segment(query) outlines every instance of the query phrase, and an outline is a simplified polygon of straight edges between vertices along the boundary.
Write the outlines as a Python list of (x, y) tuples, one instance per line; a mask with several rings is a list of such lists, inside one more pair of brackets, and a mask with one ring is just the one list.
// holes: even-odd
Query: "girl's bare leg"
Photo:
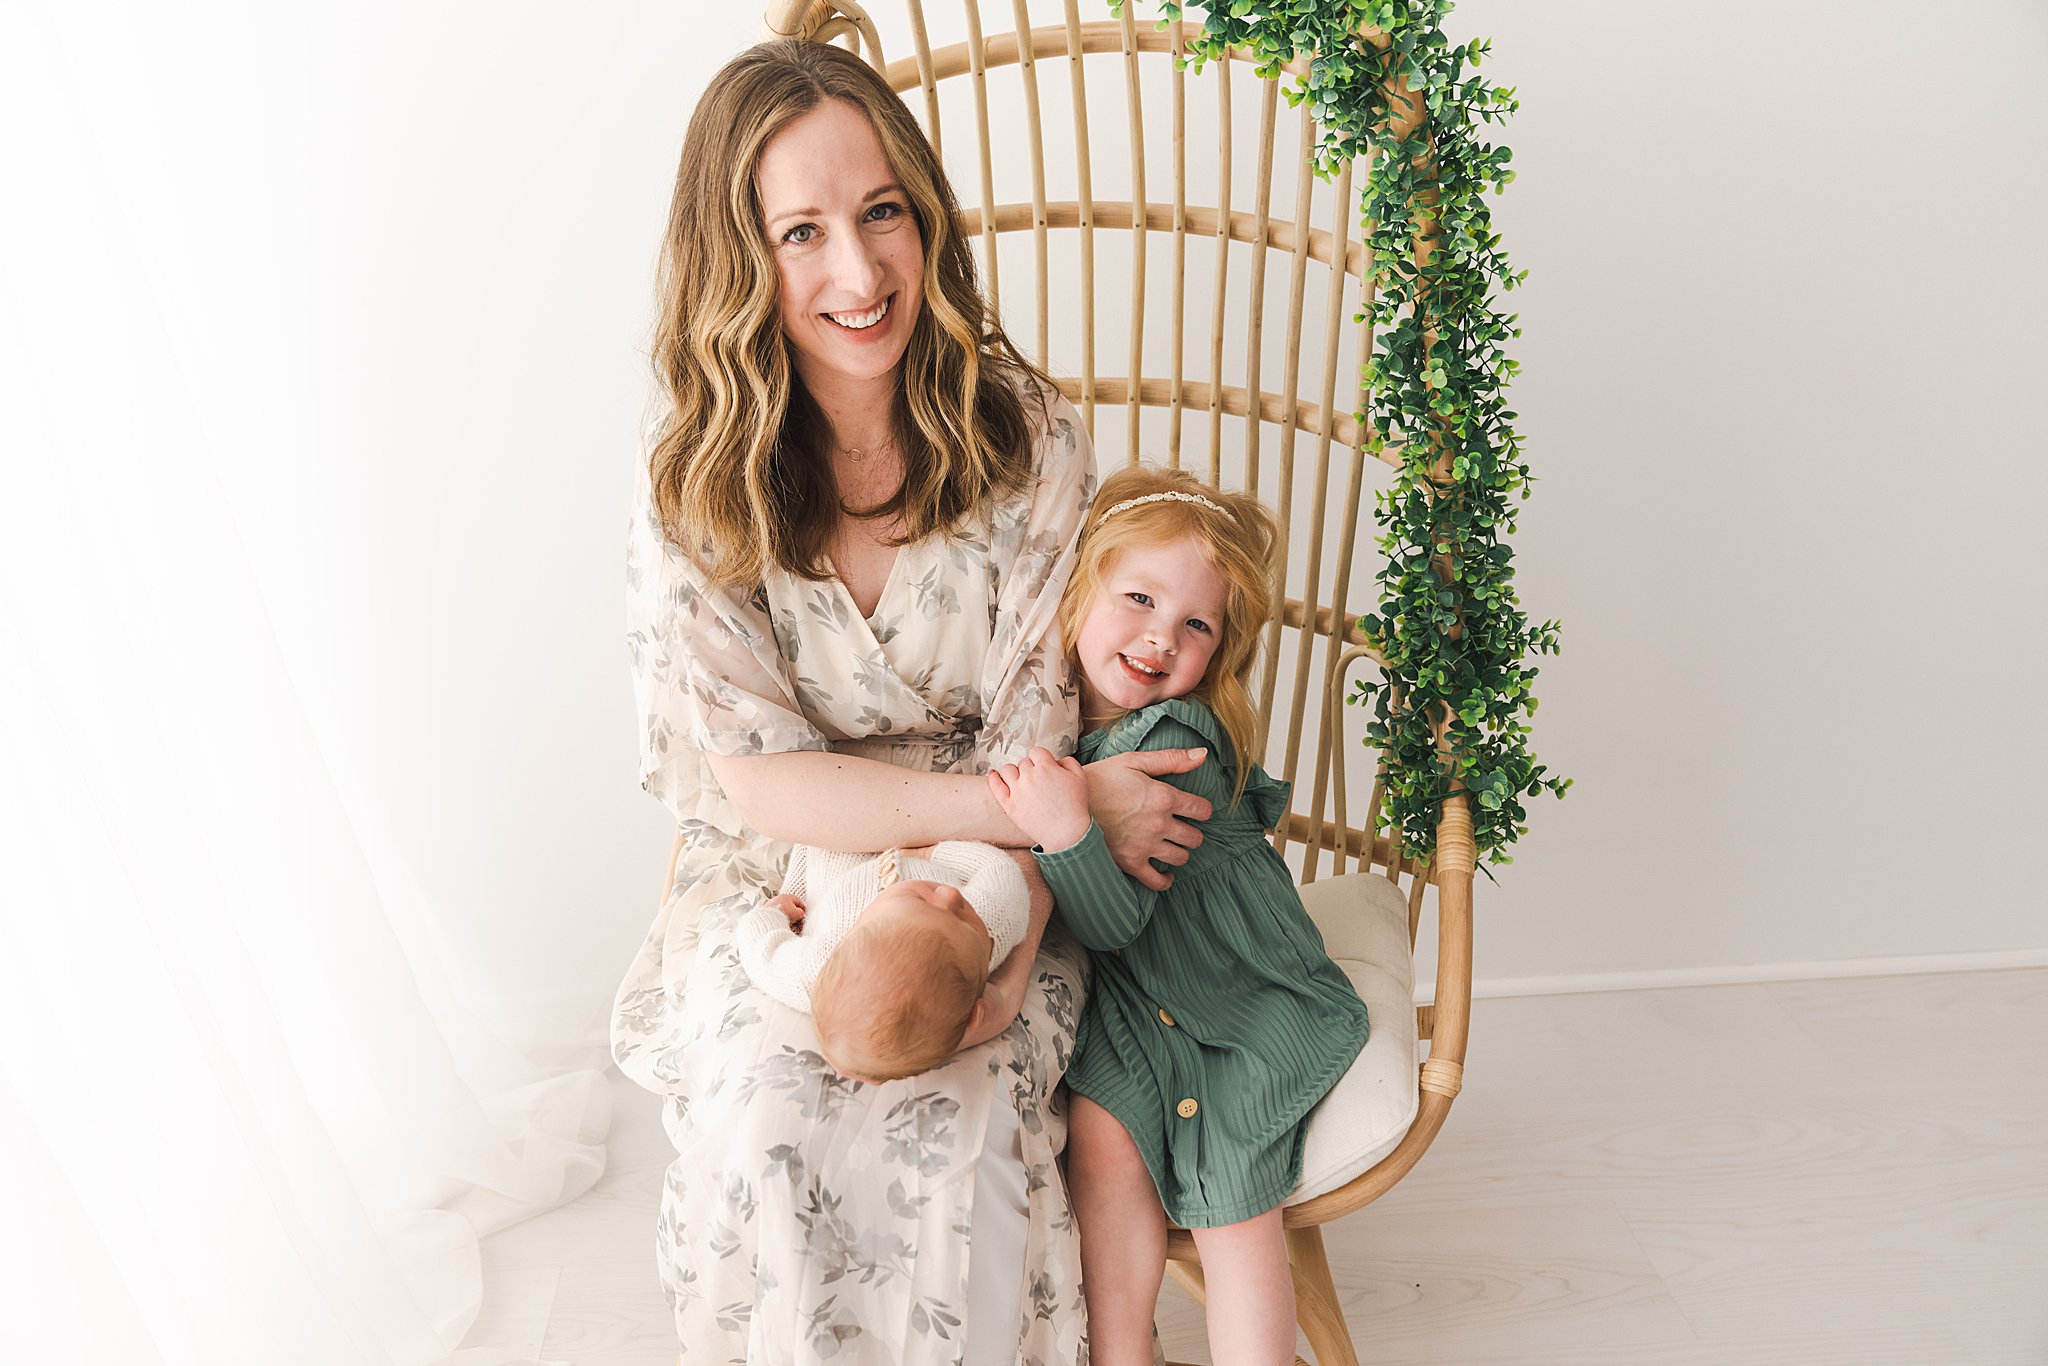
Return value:
[(1165, 1268), (1166, 1222), (1155, 1184), (1129, 1134), (1113, 1115), (1087, 1098), (1074, 1095), (1070, 1112), (1068, 1181), (1081, 1237), (1081, 1256), (1092, 1366), (1151, 1366), (1154, 1314)]
[(1297, 1331), (1295, 1297), (1279, 1207), (1251, 1219), (1223, 1227), (1192, 1230), (1206, 1278), (1207, 1326), (1212, 1357), (1218, 1366), (1293, 1366)]

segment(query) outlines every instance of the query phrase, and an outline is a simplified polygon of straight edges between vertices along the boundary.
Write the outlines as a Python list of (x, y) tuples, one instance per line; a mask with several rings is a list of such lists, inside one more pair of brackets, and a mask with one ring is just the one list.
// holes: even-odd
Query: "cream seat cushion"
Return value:
[(1320, 880), (1301, 888), (1304, 904), (1322, 934), (1327, 951), (1357, 989), (1368, 1010), (1370, 1032), (1366, 1046), (1339, 1082), (1309, 1114), (1300, 1184), (1284, 1205), (1298, 1204), (1338, 1188), (1375, 1165), (1398, 1145), (1416, 1116), (1419, 1104), (1416, 1019), (1413, 1001), (1413, 966), (1405, 896), (1381, 873), (1367, 873)]

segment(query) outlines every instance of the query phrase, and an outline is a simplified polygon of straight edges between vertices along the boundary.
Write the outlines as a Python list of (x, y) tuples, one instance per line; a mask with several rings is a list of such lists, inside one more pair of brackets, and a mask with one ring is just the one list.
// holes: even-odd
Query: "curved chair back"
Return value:
[(1259, 79), (1241, 55), (1191, 74), (1174, 61), (1192, 27), (1179, 20), (1161, 28), (1094, 0), (953, 0), (891, 0), (887, 15), (850, 0), (770, 0), (763, 33), (841, 42), (880, 69), (920, 117), (954, 180), (966, 234), (977, 241), (984, 288), (1010, 335), (1058, 380), (1082, 414), (1105, 461), (1142, 459), (1191, 469), (1217, 485), (1256, 490), (1280, 513), (1284, 575), (1269, 622), (1256, 696), (1266, 727), (1262, 763), (1297, 788), (1291, 815), (1275, 839), (1304, 879), (1371, 866), (1408, 885), (1414, 923), (1430, 878), (1369, 832), (1380, 801), (1368, 756), (1340, 733), (1347, 672), (1374, 657), (1354, 621), (1372, 600), (1373, 555), (1359, 556), (1360, 504), (1368, 477), (1382, 484), (1399, 451), (1374, 452), (1358, 420), (1367, 266), (1349, 163), (1315, 176), (1313, 128), (1304, 108), (1282, 113), (1279, 82)]

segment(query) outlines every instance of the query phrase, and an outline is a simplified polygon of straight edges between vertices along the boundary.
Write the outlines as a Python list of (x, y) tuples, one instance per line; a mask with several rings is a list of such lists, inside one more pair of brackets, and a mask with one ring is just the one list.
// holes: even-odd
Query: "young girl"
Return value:
[[(1369, 1032), (1365, 1006), (1326, 952), (1286, 866), (1263, 837), (1284, 815), (1288, 788), (1246, 759), (1257, 721), (1247, 687), (1270, 602), (1275, 519), (1254, 496), (1216, 492), (1184, 473), (1133, 467), (1109, 477), (1100, 488), (1058, 620), (1082, 681), (1084, 731), (1074, 759), (1056, 759), (1044, 748), (988, 774), (996, 798), (1029, 836), (1063, 919), (1093, 952), (1093, 977), (1067, 1079), (1072, 1093), (1068, 1176), (1082, 1239), (1081, 1260), (1095, 1366), (1149, 1363), (1168, 1219), (1193, 1231), (1206, 1273), (1209, 1339), (1221, 1366), (1292, 1363), (1297, 1326), (1279, 1204), (1298, 1184), (1306, 1115), (1359, 1054)], [(1080, 764), (1134, 750), (1208, 746), (1210, 759), (1173, 781), (1211, 801), (1214, 811), (1167, 891), (1155, 893), (1116, 867), (1089, 815)]]

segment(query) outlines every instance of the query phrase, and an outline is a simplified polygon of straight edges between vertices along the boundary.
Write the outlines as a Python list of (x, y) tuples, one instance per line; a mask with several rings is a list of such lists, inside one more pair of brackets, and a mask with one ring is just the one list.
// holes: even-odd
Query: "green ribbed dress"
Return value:
[(1211, 801), (1215, 814), (1200, 825), (1204, 839), (1166, 892), (1154, 892), (1123, 873), (1111, 859), (1098, 826), (1069, 849), (1036, 853), (1064, 921), (1092, 951), (1093, 976), (1066, 1082), (1073, 1090), (1103, 1106), (1127, 1128), (1154, 1178), (1168, 1217), (1183, 1227), (1214, 1227), (1241, 1221), (1277, 1206), (1298, 1185), (1306, 1115), (1358, 1055), (1368, 1036), (1367, 1008), (1327, 953), (1300, 900), (1292, 873), (1263, 836), (1284, 816), (1289, 787), (1252, 765), (1239, 803), (1230, 807), (1234, 757), (1224, 729), (1206, 706), (1187, 698), (1155, 704), (1081, 738), (1076, 756), (1084, 763), (1130, 751), (1208, 746), (1206, 763), (1165, 780)]

